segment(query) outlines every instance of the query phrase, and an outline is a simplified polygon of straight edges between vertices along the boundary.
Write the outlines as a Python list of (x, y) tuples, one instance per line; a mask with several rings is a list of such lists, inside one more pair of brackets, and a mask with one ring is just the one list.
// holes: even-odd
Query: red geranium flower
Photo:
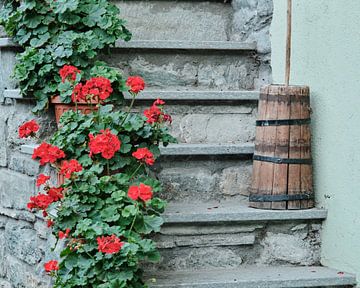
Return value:
[(144, 111), (144, 114), (147, 119), (147, 121), (146, 122), (151, 124), (156, 123), (160, 123), (165, 122), (167, 121), (171, 123), (172, 121), (172, 119), (170, 115), (166, 114), (164, 114), (162, 105), (165, 105), (165, 101), (161, 100), (162, 99), (157, 99), (157, 100), (153, 102), (152, 106)]
[(20, 138), (26, 138), (29, 136), (34, 136), (35, 134), (39, 129), (40, 128), (38, 124), (35, 120), (31, 120), (31, 121), (26, 122), (22, 125), (19, 128), (18, 133)]
[(102, 157), (106, 159), (110, 159), (115, 155), (116, 151), (120, 150), (121, 144), (121, 142), (116, 135), (112, 134), (109, 129), (105, 129), (107, 130), (103, 130), (99, 131), (102, 133), (94, 137), (92, 134), (89, 134), (90, 139), (89, 144), (90, 152), (90, 156), (91, 158), (93, 154), (97, 154), (101, 153)]
[(110, 235), (112, 236), (106, 236), (98, 237), (97, 239), (98, 247), (98, 251), (101, 252), (108, 254), (111, 254), (119, 252), (124, 244), (124, 242), (121, 242), (119, 238), (114, 235)]
[(82, 88), (82, 94), (85, 99), (89, 96), (103, 100), (107, 99), (113, 91), (110, 80), (104, 77), (94, 77), (87, 81), (83, 87)]
[(75, 81), (76, 79), (77, 73), (81, 73), (81, 71), (75, 67), (70, 65), (65, 65), (60, 69), (59, 73), (61, 77), (63, 83), (66, 79), (68, 80)]
[(69, 234), (71, 230), (71, 229), (68, 228), (64, 231), (66, 232), (60, 231), (58, 233), (59, 240), (60, 239), (68, 238)]
[(146, 122), (151, 124), (156, 123), (160, 123), (160, 121), (162, 113), (161, 109), (154, 105), (150, 107), (151, 108), (145, 110), (144, 113), (144, 114), (147, 119), (147, 121)]
[(153, 195), (152, 188), (152, 187), (142, 183), (138, 186), (130, 186), (128, 192), (128, 197), (135, 201), (139, 199), (139, 198), (145, 202), (151, 199)]
[(126, 82), (126, 85), (130, 88), (129, 90), (134, 93), (137, 94), (141, 91), (144, 90), (145, 86), (145, 82), (144, 81), (141, 77), (137, 76), (131, 76), (130, 78), (129, 76)]
[(132, 156), (141, 161), (144, 162), (149, 165), (153, 165), (155, 161), (153, 153), (147, 148), (138, 148), (134, 153), (133, 151)]
[(73, 90), (71, 97), (72, 101), (75, 102), (85, 102), (86, 100), (85, 96), (83, 95), (82, 90), (83, 86), (82, 83), (78, 83)]
[(44, 264), (44, 268), (46, 272), (50, 272), (59, 270), (58, 261), (54, 260), (52, 260)]
[(71, 178), (72, 173), (82, 171), (83, 167), (81, 165), (77, 160), (73, 159), (69, 161), (63, 161), (63, 162), (60, 169), (60, 174), (64, 175), (66, 179), (67, 178)]
[(49, 228), (53, 226), (54, 225), (54, 221), (50, 219), (48, 219), (47, 222), (47, 227)]
[(28, 209), (32, 210), (33, 209), (47, 209), (50, 204), (54, 202), (53, 198), (51, 196), (44, 194), (37, 194), (39, 195), (30, 197), (30, 201), (27, 205)]
[(40, 174), (37, 179), (36, 184), (37, 188), (38, 187), (46, 183), (50, 178), (51, 177), (43, 174)]
[(40, 158), (40, 165), (44, 165), (47, 163), (53, 163), (60, 159), (65, 157), (65, 153), (60, 149), (56, 146), (54, 146), (45, 142), (43, 142), (40, 146), (35, 149), (34, 150), (32, 157), (32, 159)]
[(54, 202), (58, 201), (64, 197), (63, 192), (64, 189), (61, 187), (55, 188), (57, 187), (54, 187), (50, 188), (47, 192), (47, 194), (53, 199), (53, 203)]

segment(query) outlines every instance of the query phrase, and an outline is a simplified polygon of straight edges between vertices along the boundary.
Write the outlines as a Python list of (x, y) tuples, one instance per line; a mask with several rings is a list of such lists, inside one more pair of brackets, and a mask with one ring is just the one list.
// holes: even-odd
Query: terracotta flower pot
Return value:
[[(95, 111), (99, 108), (95, 106), (100, 102), (92, 98), (91, 103), (83, 101), (77, 103), (77, 108), (74, 103), (69, 103), (69, 104), (61, 102), (60, 96), (55, 96), (51, 98), (51, 103), (54, 104), (55, 110), (55, 115), (56, 121), (58, 125), (61, 117), (65, 112), (71, 110), (75, 111), (76, 109), (82, 113), (84, 114), (88, 114), (95, 110)], [(94, 106), (92, 108), (90, 104)]]

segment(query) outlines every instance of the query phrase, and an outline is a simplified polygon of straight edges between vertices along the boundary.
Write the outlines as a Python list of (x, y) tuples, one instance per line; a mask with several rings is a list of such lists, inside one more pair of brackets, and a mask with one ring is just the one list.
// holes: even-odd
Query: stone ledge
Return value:
[[(186, 41), (164, 40), (133, 40), (129, 42), (125, 42), (120, 40), (116, 42), (115, 47), (117, 49), (135, 49), (158, 50), (201, 50), (224, 51), (252, 51), (256, 50), (257, 46), (255, 42), (245, 43), (241, 42), (227, 41)], [(13, 42), (12, 42), (11, 38), (0, 38), (0, 48), (11, 47), (19, 47), (19, 45)]]
[[(301, 267), (266, 267), (248, 266), (250, 267), (231, 270), (218, 269), (214, 270), (192, 271), (179, 271), (162, 273), (157, 276), (148, 277), (148, 282), (151, 288), (173, 288), (177, 287), (190, 288), (254, 288), (305, 287), (330, 287), (351, 285), (356, 285), (356, 280), (355, 276), (341, 271), (319, 266)], [(152, 283), (151, 279), (155, 279), (156, 283)]]
[(0, 207), (0, 215), (1, 215), (18, 220), (23, 220), (29, 222), (35, 222), (36, 218), (34, 214), (28, 211), (18, 210), (13, 209), (3, 208)]
[[(209, 156), (218, 155), (249, 155), (253, 154), (254, 150), (254, 144), (172, 144), (165, 147), (160, 147), (161, 155), (166, 156), (179, 156), (186, 155), (190, 156), (199, 155), (211, 155)], [(24, 154), (28, 154), (32, 155), (34, 150), (38, 145), (34, 144), (26, 144), (20, 146), (20, 151)]]
[[(150, 91), (141, 92), (136, 98), (136, 100), (143, 101), (153, 101), (160, 98), (166, 101), (206, 101), (210, 102), (214, 101), (218, 102), (223, 101), (257, 101), (259, 97), (259, 91), (197, 91)], [(4, 98), (19, 99), (24, 99), (31, 100), (31, 98), (25, 98), (21, 95), (20, 90), (16, 89), (9, 89), (4, 91)], [(131, 98), (130, 94), (125, 94), (125, 99), (130, 100)]]
[(220, 222), (244, 222), (267, 221), (279, 221), (302, 220), (324, 220), (327, 216), (327, 211), (324, 209), (315, 208), (304, 210), (262, 210), (248, 207), (245, 203), (239, 200), (238, 202), (234, 201), (217, 202), (203, 203), (205, 202), (195, 203), (169, 203), (164, 215), (165, 222), (169, 224), (182, 223), (197, 223)]
[(189, 156), (206, 155), (214, 156), (215, 155), (250, 155), (254, 153), (254, 144), (171, 144), (166, 147), (160, 147), (161, 155), (166, 156), (181, 156), (185, 155)]

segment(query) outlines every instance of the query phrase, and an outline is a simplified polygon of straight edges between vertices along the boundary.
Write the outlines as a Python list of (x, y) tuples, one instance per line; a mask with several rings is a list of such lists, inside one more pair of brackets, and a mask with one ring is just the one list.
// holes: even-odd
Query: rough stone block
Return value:
[(39, 174), (40, 169), (40, 165), (38, 161), (32, 159), (30, 155), (25, 155), (19, 152), (14, 152), (10, 155), (9, 168), (20, 173), (32, 176), (37, 176), (35, 175)]
[(26, 206), (29, 201), (30, 196), (32, 196), (35, 192), (35, 182), (33, 178), (10, 170), (4, 169), (0, 169), (0, 181), (2, 185), (0, 187), (0, 205), (4, 208), (27, 209)]
[(5, 257), (5, 233), (4, 229), (0, 229), (0, 278), (5, 276), (4, 269), (5, 271), (5, 265), (4, 261)]
[(199, 168), (173, 168), (167, 169), (161, 172), (158, 176), (164, 187), (164, 197), (168, 199), (181, 199), (185, 198), (198, 199), (209, 200), (214, 196), (216, 185), (216, 175), (214, 175), (208, 170), (203, 168), (197, 167)]
[(51, 281), (50, 277), (46, 275), (42, 267), (43, 263), (39, 264), (36, 266), (31, 266), (25, 263), (10, 255), (6, 255), (5, 260), (7, 265), (6, 270), (6, 278), (14, 287), (29, 288), (47, 288), (51, 287)]
[(149, 87), (162, 88), (180, 90), (198, 89), (229, 90), (250, 90), (254, 88), (254, 82), (258, 75), (258, 64), (248, 51), (238, 54), (229, 54), (225, 55), (221, 51), (218, 53), (199, 53), (184, 51), (179, 51), (168, 53), (160, 53), (157, 51), (152, 52), (119, 50), (118, 53), (114, 53), (104, 58), (107, 62), (114, 64), (122, 70), (124, 74), (139, 75), (145, 79)]
[(16, 221), (9, 221), (5, 228), (5, 241), (6, 253), (15, 257), (31, 265), (34, 265), (40, 262), (42, 258), (42, 253), (40, 249), (41, 245), (36, 232), (29, 224)]
[(222, 172), (219, 185), (222, 194), (232, 196), (240, 194), (243, 195), (248, 195), (249, 193), (248, 188), (250, 187), (252, 178), (252, 165), (240, 165), (237, 167), (232, 167), (224, 169)]
[(181, 249), (177, 248), (169, 249), (162, 249), (161, 253), (162, 255), (162, 259), (160, 263), (156, 265), (156, 269), (167, 270), (189, 270), (196, 269), (219, 268), (232, 268), (239, 267), (243, 261), (241, 256), (236, 249), (232, 249), (224, 247), (208, 247), (206, 248), (185, 248)]
[(230, 5), (219, 2), (184, 1), (178, 2), (174, 5), (172, 1), (146, 1), (120, 1), (116, 3), (121, 9), (121, 15), (127, 20), (127, 26), (133, 34), (134, 39), (185, 40), (191, 40), (195, 41), (206, 40), (218, 41), (227, 39), (229, 25), (231, 24), (231, 18), (232, 10)]
[(296, 265), (317, 265), (320, 261), (320, 256), (319, 245), (316, 245), (312, 240), (307, 238), (301, 233), (290, 234), (278, 233), (267, 232), (261, 244), (263, 246), (263, 250), (259, 259), (259, 263), (269, 264), (282, 263), (288, 263)]
[(12, 288), (12, 285), (10, 284), (11, 283), (3, 279), (0, 279), (0, 288)]

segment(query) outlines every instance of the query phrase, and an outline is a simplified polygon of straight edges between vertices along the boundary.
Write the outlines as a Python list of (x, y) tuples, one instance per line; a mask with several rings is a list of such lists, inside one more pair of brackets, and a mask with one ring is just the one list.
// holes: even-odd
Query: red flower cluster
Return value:
[(101, 153), (102, 157), (106, 159), (110, 159), (115, 155), (116, 151), (120, 150), (121, 144), (121, 142), (116, 135), (112, 134), (109, 129), (105, 129), (107, 130), (103, 130), (99, 131), (102, 133), (94, 137), (92, 134), (89, 134), (90, 139), (89, 144), (90, 152), (90, 156), (91, 158), (93, 154), (97, 154)]
[(88, 102), (92, 99), (97, 100), (104, 100), (108, 98), (113, 91), (110, 80), (104, 77), (94, 77), (87, 81), (84, 85), (81, 83), (77, 84), (74, 89), (72, 95), (72, 102)]
[(46, 183), (50, 178), (51, 177), (43, 174), (40, 174), (37, 179), (36, 182), (36, 186), (38, 187)]
[(52, 260), (44, 264), (44, 268), (46, 272), (50, 272), (59, 270), (58, 261), (54, 260)]
[(138, 148), (135, 152), (131, 153), (133, 154), (131, 155), (142, 162), (144, 162), (149, 165), (153, 165), (155, 161), (154, 156), (152, 152), (147, 149), (149, 148)]
[(49, 195), (43, 194), (37, 194), (39, 195), (30, 197), (30, 201), (27, 205), (28, 209), (32, 210), (33, 209), (39, 209), (43, 210), (47, 209), (50, 204), (54, 202), (53, 198)]
[(159, 99), (157, 99), (148, 110), (147, 108), (144, 112), (144, 114), (147, 119), (147, 121), (146, 122), (151, 124), (156, 123), (160, 123), (165, 122), (167, 121), (171, 123), (172, 121), (171, 115), (165, 114), (164, 115), (163, 108), (162, 106), (166, 103), (163, 100)]
[(54, 146), (45, 142), (43, 142), (40, 146), (35, 149), (32, 156), (32, 159), (40, 158), (40, 165), (44, 165), (47, 163), (53, 163), (60, 159), (65, 157), (65, 153), (60, 149), (56, 146)]
[(116, 253), (120, 251), (124, 244), (124, 242), (121, 242), (119, 238), (114, 235), (110, 235), (112, 236), (106, 236), (98, 237), (97, 239), (98, 247), (98, 251), (101, 252), (108, 254), (111, 254)]
[(153, 195), (152, 188), (152, 187), (142, 183), (138, 186), (130, 186), (128, 192), (128, 197), (135, 201), (139, 199), (139, 198), (145, 202), (151, 199)]
[(67, 178), (71, 178), (72, 173), (82, 171), (83, 167), (81, 165), (77, 160), (73, 159), (68, 161), (63, 161), (60, 170), (60, 174), (64, 175), (66, 179)]
[(64, 231), (66, 232), (60, 231), (59, 230), (58, 235), (59, 239), (63, 239), (68, 238), (70, 233), (71, 229), (68, 228)]
[(31, 120), (31, 121), (26, 122), (22, 125), (19, 128), (18, 133), (20, 138), (26, 138), (29, 136), (34, 136), (34, 135), (39, 129), (40, 128), (38, 124), (35, 120)]
[(73, 90), (71, 97), (72, 101), (75, 102), (86, 102), (86, 97), (82, 94), (82, 90), (83, 86), (82, 83), (78, 83)]
[(75, 81), (76, 79), (77, 73), (81, 73), (81, 71), (75, 67), (70, 65), (65, 65), (60, 69), (59, 73), (61, 77), (63, 83), (66, 79), (69, 80)]
[(49, 219), (47, 221), (47, 227), (49, 228), (53, 226), (55, 222), (53, 220)]
[(128, 90), (134, 93), (137, 94), (141, 91), (144, 90), (145, 86), (145, 82), (144, 81), (141, 77), (137, 76), (131, 76), (130, 78), (129, 76), (126, 82), (126, 84), (130, 89)]
[(64, 189), (61, 187), (55, 188), (57, 187), (54, 187), (50, 188), (47, 192), (47, 193), (53, 200), (53, 202), (58, 201), (64, 197), (63, 192)]

